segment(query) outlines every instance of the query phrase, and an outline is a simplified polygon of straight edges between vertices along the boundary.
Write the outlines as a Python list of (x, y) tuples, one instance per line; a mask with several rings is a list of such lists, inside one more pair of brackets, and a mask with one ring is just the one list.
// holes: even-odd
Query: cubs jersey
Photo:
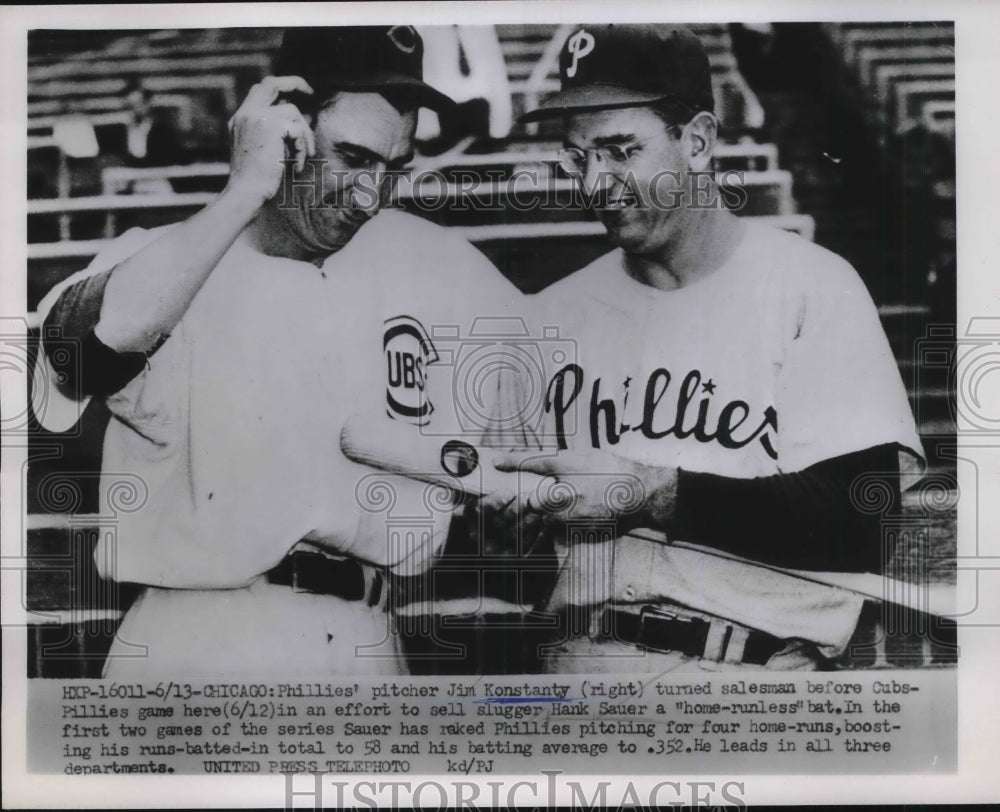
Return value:
[[(105, 436), (102, 495), (106, 510), (115, 501), (116, 473), (137, 474), (143, 483), (138, 503), (116, 513), (117, 544), (101, 540), (95, 554), (101, 571), (117, 579), (167, 587), (224, 588), (243, 586), (272, 567), (300, 540), (405, 571), (420, 570), (442, 540), (452, 511), (450, 496), (422, 483), (383, 474), (349, 461), (340, 451), (340, 429), (356, 412), (410, 425), (413, 432), (465, 433), (481, 441), (493, 403), (481, 402), (472, 410), (453, 409), (456, 363), (477, 325), (504, 316), (520, 294), (467, 242), (419, 218), (388, 210), (367, 223), (347, 245), (321, 265), (262, 255), (239, 237), (213, 271), (170, 336), (148, 359), (147, 369), (106, 401), (113, 415)], [(135, 230), (121, 237), (67, 284), (112, 267), (163, 232)], [(48, 296), (41, 313), (57, 298), (65, 284)]]

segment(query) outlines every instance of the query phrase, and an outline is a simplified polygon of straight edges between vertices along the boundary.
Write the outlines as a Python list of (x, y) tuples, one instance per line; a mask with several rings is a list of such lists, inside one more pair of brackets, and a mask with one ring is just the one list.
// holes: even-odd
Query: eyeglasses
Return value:
[(625, 145), (609, 144), (600, 147), (585, 149), (570, 147), (559, 150), (557, 154), (561, 168), (569, 175), (573, 177), (581, 177), (586, 174), (589, 155), (593, 154), (601, 165), (609, 172), (614, 173), (620, 172), (626, 168), (633, 156), (640, 148), (639, 144)]
[[(586, 174), (589, 155), (593, 154), (605, 170), (613, 174), (622, 172), (626, 169), (633, 158), (643, 147), (642, 143), (637, 142), (623, 145), (615, 144), (609, 144), (598, 147), (587, 149), (568, 147), (559, 150), (557, 154), (561, 168), (572, 177), (581, 177)], [(666, 127), (668, 132), (685, 127), (685, 124), (673, 124)]]

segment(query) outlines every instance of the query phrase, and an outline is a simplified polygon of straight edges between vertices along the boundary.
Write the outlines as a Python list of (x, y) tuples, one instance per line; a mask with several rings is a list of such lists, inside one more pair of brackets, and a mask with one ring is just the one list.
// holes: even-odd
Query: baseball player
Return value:
[[(106, 676), (120, 678), (169, 673), (198, 677), (400, 673), (385, 609), (390, 572), (419, 573), (442, 541), (451, 515), (450, 495), (413, 481), (379, 475), (345, 459), (338, 446), (341, 426), (358, 411), (420, 431), (447, 429), (454, 416), (446, 346), (478, 315), (498, 315), (519, 294), (477, 250), (439, 227), (396, 210), (378, 213), (388, 187), (383, 179), (411, 159), (417, 108), (445, 109), (450, 102), (421, 79), (422, 41), (410, 26), (288, 29), (272, 76), (252, 88), (231, 122), (231, 164), (229, 182), (219, 198), (183, 223), (153, 231), (132, 230), (113, 242), (88, 268), (51, 292), (40, 307), (47, 326), (78, 342), (77, 359), (43, 357), (37, 382), (57, 381), (38, 417), (45, 426), (66, 428), (61, 407), (69, 407), (72, 421), (90, 396), (104, 397), (112, 413), (103, 450), (102, 512), (114, 518), (94, 554), (104, 576), (147, 586), (120, 626), (105, 668)], [(131, 510), (116, 510), (114, 492), (118, 472), (141, 476), (141, 494)]]
[[(562, 166), (589, 195), (615, 249), (541, 293), (546, 325), (555, 325), (578, 344), (578, 360), (553, 371), (544, 401), (558, 455), (509, 454), (497, 467), (544, 474), (575, 489), (575, 498), (557, 506), (528, 493), (509, 505), (502, 517), (529, 530), (556, 520), (569, 547), (550, 607), (567, 614), (567, 637), (549, 653), (547, 667), (554, 671), (664, 671), (681, 668), (811, 669), (846, 650), (863, 604), (854, 595), (779, 573), (623, 535), (634, 528), (653, 528), (716, 551), (794, 569), (821, 571), (879, 571), (883, 560), (879, 508), (865, 503), (874, 485), (898, 500), (900, 479), (923, 465), (923, 453), (898, 370), (871, 299), (855, 271), (841, 258), (794, 235), (738, 217), (723, 207), (709, 174), (717, 135), (709, 63), (699, 40), (686, 29), (662, 25), (585, 25), (568, 37), (560, 57), (561, 90), (526, 119), (559, 118), (563, 124)], [(600, 530), (598, 543), (573, 544), (574, 533), (589, 525)], [(610, 498), (615, 480), (632, 489), (629, 498)]]

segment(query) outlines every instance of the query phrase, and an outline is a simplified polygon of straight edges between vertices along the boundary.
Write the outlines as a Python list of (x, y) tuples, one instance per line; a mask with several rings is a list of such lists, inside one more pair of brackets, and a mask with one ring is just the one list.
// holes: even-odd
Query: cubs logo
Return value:
[(571, 78), (576, 75), (579, 61), (592, 52), (595, 44), (594, 36), (582, 29), (571, 36), (567, 42), (567, 50), (571, 57), (571, 61), (566, 70), (566, 76)]
[(383, 344), (387, 368), (387, 414), (394, 419), (400, 419), (419, 425), (426, 425), (435, 408), (426, 393), (427, 367), (439, 359), (438, 353), (426, 330), (417, 319), (403, 315), (386, 320)]
[(392, 43), (401, 51), (407, 54), (412, 54), (416, 49), (418, 41), (416, 31), (412, 26), (404, 25), (396, 25), (389, 29), (386, 34)]

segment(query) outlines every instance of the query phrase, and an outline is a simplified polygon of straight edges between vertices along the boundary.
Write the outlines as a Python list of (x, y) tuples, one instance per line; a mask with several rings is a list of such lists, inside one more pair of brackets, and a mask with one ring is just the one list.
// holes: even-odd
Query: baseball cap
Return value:
[(584, 25), (570, 35), (563, 46), (559, 60), (561, 90), (536, 109), (521, 116), (520, 120), (526, 122), (587, 110), (632, 106), (670, 99), (687, 103), (700, 110), (712, 111), (714, 107), (710, 68), (707, 54), (698, 37), (685, 27), (659, 24), (633, 25)]
[(310, 84), (320, 99), (338, 90), (377, 92), (386, 89), (406, 90), (418, 105), (440, 112), (452, 108), (455, 104), (452, 100), (423, 81), (423, 42), (417, 31), (410, 25), (382, 26), (305, 27), (286, 29), (274, 66), (275, 76), (300, 76)]

